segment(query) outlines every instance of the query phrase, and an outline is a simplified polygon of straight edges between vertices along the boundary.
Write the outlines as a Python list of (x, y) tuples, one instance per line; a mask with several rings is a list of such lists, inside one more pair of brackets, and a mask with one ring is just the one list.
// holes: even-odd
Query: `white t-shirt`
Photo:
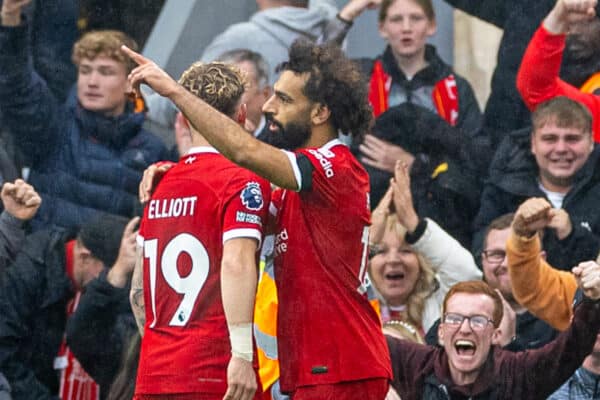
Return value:
[(539, 187), (541, 191), (545, 193), (548, 199), (554, 208), (558, 209), (562, 208), (563, 201), (566, 194), (547, 190), (541, 183), (539, 183)]

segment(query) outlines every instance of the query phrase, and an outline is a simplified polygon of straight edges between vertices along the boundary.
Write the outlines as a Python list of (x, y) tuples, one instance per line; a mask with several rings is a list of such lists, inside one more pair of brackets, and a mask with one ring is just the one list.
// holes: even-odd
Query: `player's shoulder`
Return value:
[(335, 176), (345, 177), (352, 176), (366, 176), (366, 172), (362, 166), (354, 156), (347, 145), (343, 144), (338, 138), (329, 142), (323, 146), (318, 148), (306, 148), (301, 150), (301, 153), (309, 158), (316, 169), (321, 169), (327, 178), (332, 178)]
[(230, 182), (233, 184), (245, 184), (249, 182), (253, 182), (257, 184), (263, 188), (269, 188), (270, 192), (270, 184), (268, 180), (245, 168), (239, 166), (231, 162), (230, 170), (229, 168), (228, 173), (230, 177)]

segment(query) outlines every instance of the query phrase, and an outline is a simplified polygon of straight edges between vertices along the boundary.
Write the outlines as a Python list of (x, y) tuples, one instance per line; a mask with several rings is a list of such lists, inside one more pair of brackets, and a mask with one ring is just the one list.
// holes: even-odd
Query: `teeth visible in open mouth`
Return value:
[(455, 342), (455, 347), (458, 353), (462, 355), (463, 354), (468, 354), (473, 355), (475, 352), (476, 348), (475, 344), (471, 341), (465, 340), (459, 340)]

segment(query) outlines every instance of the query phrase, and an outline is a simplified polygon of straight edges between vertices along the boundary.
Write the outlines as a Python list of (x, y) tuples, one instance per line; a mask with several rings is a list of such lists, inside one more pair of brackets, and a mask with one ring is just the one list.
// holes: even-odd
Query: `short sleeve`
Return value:
[(228, 188), (223, 201), (224, 206), (223, 211), (223, 242), (235, 238), (253, 238), (257, 240), (260, 246), (267, 221), (270, 201), (270, 184), (265, 180), (255, 176), (253, 177), (234, 177), (227, 186)]

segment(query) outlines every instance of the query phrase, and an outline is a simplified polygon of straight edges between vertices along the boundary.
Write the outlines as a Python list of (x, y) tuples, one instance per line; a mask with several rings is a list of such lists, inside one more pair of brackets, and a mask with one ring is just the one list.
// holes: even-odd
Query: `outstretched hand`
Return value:
[(121, 50), (135, 62), (139, 65), (131, 71), (128, 77), (129, 82), (132, 88), (138, 96), (141, 96), (140, 87), (142, 83), (147, 85), (163, 97), (169, 97), (175, 92), (178, 87), (178, 83), (156, 64), (151, 60), (123, 45), (122, 44)]

